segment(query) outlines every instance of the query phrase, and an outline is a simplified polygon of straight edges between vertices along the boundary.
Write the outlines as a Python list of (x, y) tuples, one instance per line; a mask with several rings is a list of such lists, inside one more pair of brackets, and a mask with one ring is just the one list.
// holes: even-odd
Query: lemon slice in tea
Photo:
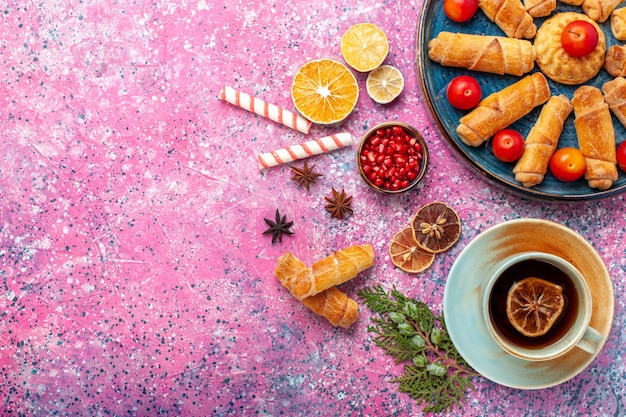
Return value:
[(389, 49), (388, 40), (386, 35), (382, 29), (375, 25), (370, 23), (360, 23), (349, 28), (342, 37), (341, 42), (341, 52), (346, 62), (357, 71), (362, 72), (368, 72), (380, 66), (387, 56)]
[(390, 65), (383, 65), (370, 72), (366, 80), (366, 88), (369, 96), (376, 102), (381, 104), (385, 104), (389, 103), (399, 96), (404, 87), (404, 79), (401, 72), (396, 68)]
[(411, 222), (411, 226), (414, 238), (420, 247), (429, 252), (436, 253), (442, 252), (450, 248), (459, 240), (461, 233), (461, 222), (457, 212), (443, 202), (433, 202), (418, 209)]
[(420, 248), (413, 238), (412, 230), (410, 226), (406, 226), (394, 235), (389, 247), (389, 251), (392, 261), (396, 266), (405, 271), (411, 273), (417, 273), (426, 269), (432, 265), (435, 257), (434, 253), (427, 252)]
[(565, 304), (562, 287), (540, 278), (530, 277), (522, 280), (513, 285), (509, 291), (506, 303), (506, 310), (508, 319), (515, 329), (527, 337), (534, 337), (541, 336), (547, 333), (556, 322), (563, 311)]
[(313, 122), (321, 124), (330, 124), (338, 122), (346, 118), (353, 111), (358, 99), (359, 91), (356, 79), (350, 70), (343, 63), (330, 59), (320, 59), (307, 62), (298, 71), (294, 77), (291, 90), (292, 98), (296, 109), (306, 118)]

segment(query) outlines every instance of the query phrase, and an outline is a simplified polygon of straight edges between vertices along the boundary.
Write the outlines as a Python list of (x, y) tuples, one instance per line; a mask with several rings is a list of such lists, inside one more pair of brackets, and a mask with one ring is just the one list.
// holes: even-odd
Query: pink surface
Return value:
[[(416, 75), (415, 32), (422, 1), (271, 2), (260, 6), (255, 1), (102, 1), (9, 2), (2, 7), (0, 142), (0, 410), (2, 415), (307, 415), (421, 415), (421, 407), (387, 381), (402, 371), (370, 341), (368, 309), (362, 307), (360, 320), (349, 330), (337, 329), (305, 308), (281, 287), (271, 273), (277, 257), (289, 250), (309, 265), (334, 250), (357, 243), (371, 243), (376, 251), (376, 266), (341, 287), (352, 297), (365, 286), (381, 283), (423, 300), (440, 313), (446, 275), (456, 256), (474, 236), (491, 226), (520, 216), (550, 219), (571, 227), (594, 244), (613, 278), (616, 301), (614, 326), (602, 353), (584, 372), (557, 388), (520, 392), (479, 378), (463, 407), (462, 415), (622, 415), (625, 411), (624, 285), (626, 216), (623, 195), (600, 201), (564, 204), (528, 200), (493, 187), (460, 160), (439, 133), (428, 112)], [(355, 112), (338, 127), (313, 126), (308, 136), (218, 100), (221, 87), (228, 85), (294, 112), (289, 90), (294, 73), (306, 61), (324, 56), (342, 61), (339, 46), (340, 35), (354, 23), (372, 21), (386, 31), (391, 45), (387, 62), (404, 72), (405, 93), (390, 106), (376, 105), (365, 93), (365, 75), (356, 73), (361, 93)], [(417, 127), (429, 144), (432, 165), (421, 187), (400, 197), (372, 193), (356, 174), (354, 151), (362, 134), (374, 124), (396, 119)], [(394, 268), (387, 254), (388, 242), (420, 205), (440, 199), (454, 207), (463, 219), (463, 236), (455, 247), (436, 258), (432, 268), (415, 277)], [(355, 145), (309, 159), (324, 176), (308, 192), (290, 180), (289, 164), (260, 171), (255, 155), (341, 131), (353, 133)], [(343, 221), (331, 219), (323, 206), (332, 186), (354, 196), (354, 214)], [(294, 222), (294, 234), (271, 246), (263, 218), (272, 218), (277, 207)]]

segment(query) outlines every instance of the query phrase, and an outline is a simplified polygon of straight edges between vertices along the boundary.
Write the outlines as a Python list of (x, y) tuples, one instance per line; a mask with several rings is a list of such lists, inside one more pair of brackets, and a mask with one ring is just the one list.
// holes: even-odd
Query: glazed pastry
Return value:
[(605, 61), (604, 66), (608, 73), (615, 77), (626, 76), (626, 47), (621, 45), (614, 45), (609, 48), (607, 52)]
[[(581, 84), (592, 78), (600, 71), (604, 62), (606, 47), (606, 42), (604, 33), (597, 23), (584, 14), (572, 12), (563, 12), (555, 15), (544, 22), (537, 32), (534, 42), (538, 66), (547, 77), (562, 84), (572, 85)], [(598, 32), (599, 37), (597, 46), (592, 52), (582, 57), (573, 57), (566, 52), (561, 43), (561, 35), (565, 27), (571, 22), (577, 20), (582, 20), (588, 22), (594, 26)]]
[(528, 12), (532, 17), (544, 17), (549, 15), (555, 10), (556, 6), (556, 0), (524, 0), (524, 6)]
[(522, 38), (531, 39), (535, 36), (537, 29), (532, 17), (528, 12), (520, 0), (478, 0), (479, 7), (491, 21), (495, 23), (508, 37), (515, 38)]
[(293, 288), (298, 282), (302, 281), (309, 282), (312, 274), (311, 270), (299, 259), (290, 252), (287, 252), (278, 258), (274, 272), (274, 274), (281, 284), (286, 288), (294, 295)]
[(441, 32), (428, 43), (428, 53), (430, 58), (444, 66), (460, 67), (471, 70), (499, 74), (522, 75), (532, 70), (536, 56), (534, 48), (530, 41), (504, 37), (445, 32)]
[[(303, 304), (314, 312), (330, 321), (333, 326), (338, 326), (346, 328), (353, 324), (358, 319), (358, 304), (334, 286), (320, 293), (302, 300)], [(290, 278), (306, 276), (311, 273), (310, 269), (306, 267), (304, 263), (292, 254), (288, 252), (279, 258), (276, 268), (274, 272), (281, 282)]]
[(477, 107), (460, 119), (460, 123), (456, 130), (459, 137), (466, 145), (475, 147), (482, 144), (496, 133), (529, 113), (533, 108), (546, 102), (550, 97), (550, 90), (547, 80), (539, 71), (523, 78), (498, 92), (493, 93), (481, 101)]
[(626, 79), (622, 77), (618, 77), (603, 84), (602, 88), (605, 103), (609, 106), (609, 108), (618, 120), (626, 127)]
[(612, 33), (617, 40), (626, 40), (626, 7), (622, 7), (614, 10), (611, 15), (610, 20), (610, 25)]
[(582, 5), (583, 11), (592, 19), (597, 22), (605, 22), (609, 17), (613, 11), (623, 0), (583, 0)]
[(602, 190), (609, 189), (618, 177), (616, 165), (616, 153), (614, 129), (608, 105), (604, 101), (600, 89), (592, 86), (581, 86), (575, 92), (572, 100), (575, 116), (574, 123), (578, 138), (578, 145), (585, 158), (587, 166), (585, 177), (590, 187)]
[(274, 273), (280, 282), (299, 300), (309, 297), (354, 278), (357, 274), (373, 265), (374, 253), (371, 245), (365, 244), (358, 246), (352, 246), (335, 252), (331, 255), (314, 263), (311, 268), (303, 268), (294, 260), (295, 256), (290, 253), (286, 253), (279, 258)]
[(327, 319), (335, 327), (349, 328), (358, 318), (358, 305), (356, 301), (350, 298), (344, 293), (335, 287), (332, 287), (320, 293), (302, 300), (302, 303), (315, 313)]
[(308, 274), (309, 270), (304, 263), (290, 252), (287, 252), (278, 258), (274, 273), (278, 280), (285, 286), (285, 283), (300, 275)]
[(530, 131), (525, 141), (524, 151), (522, 156), (516, 164), (513, 170), (516, 181), (522, 183), (524, 187), (531, 187), (542, 182), (547, 171), (550, 159), (556, 149), (565, 121), (571, 112), (573, 108), (569, 99), (563, 95), (552, 96), (543, 107), (536, 122)]

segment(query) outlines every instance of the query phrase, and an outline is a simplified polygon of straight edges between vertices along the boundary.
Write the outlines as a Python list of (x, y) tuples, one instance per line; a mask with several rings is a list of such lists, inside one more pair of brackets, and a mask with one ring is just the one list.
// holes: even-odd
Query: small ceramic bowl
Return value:
[(415, 187), (423, 178), (428, 167), (429, 156), (426, 142), (417, 130), (406, 123), (398, 122), (385, 122), (373, 127), (365, 133), (359, 145), (356, 158), (359, 174), (366, 184), (376, 191), (387, 194), (397, 194), (405, 192)]

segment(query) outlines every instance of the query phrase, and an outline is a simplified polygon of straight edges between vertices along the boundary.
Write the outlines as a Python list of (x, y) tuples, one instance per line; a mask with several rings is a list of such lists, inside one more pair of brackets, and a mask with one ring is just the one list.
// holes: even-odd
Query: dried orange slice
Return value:
[(443, 202), (434, 202), (421, 207), (414, 216), (411, 222), (411, 226), (414, 238), (420, 247), (429, 252), (436, 253), (442, 252), (450, 248), (459, 240), (461, 233), (461, 222), (457, 212)]
[(344, 58), (347, 63), (356, 70), (360, 72), (368, 72), (380, 66), (387, 56), (389, 48), (388, 40), (384, 31), (374, 24), (368, 23), (360, 23), (349, 28), (342, 37), (341, 42), (341, 51)]
[(303, 116), (313, 122), (321, 124), (330, 124), (338, 122), (346, 118), (353, 111), (358, 99), (359, 91), (356, 79), (350, 70), (343, 63), (330, 59), (320, 59), (308, 62), (299, 69), (293, 80), (291, 91), (293, 101), (296, 108)]
[(366, 80), (366, 87), (368, 94), (375, 102), (383, 104), (389, 103), (399, 96), (404, 87), (404, 79), (401, 72), (396, 68), (390, 65), (383, 65), (370, 72)]
[(530, 337), (535, 337), (545, 335), (555, 323), (563, 311), (565, 304), (564, 298), (562, 293), (563, 287), (540, 278), (530, 277), (522, 280), (513, 285), (509, 291), (507, 298), (506, 307), (507, 317), (514, 328), (524, 335)]
[(389, 247), (389, 251), (393, 264), (406, 272), (415, 273), (421, 272), (431, 266), (435, 257), (434, 253), (427, 252), (420, 248), (414, 240), (412, 230), (410, 226), (406, 226), (394, 235)]

